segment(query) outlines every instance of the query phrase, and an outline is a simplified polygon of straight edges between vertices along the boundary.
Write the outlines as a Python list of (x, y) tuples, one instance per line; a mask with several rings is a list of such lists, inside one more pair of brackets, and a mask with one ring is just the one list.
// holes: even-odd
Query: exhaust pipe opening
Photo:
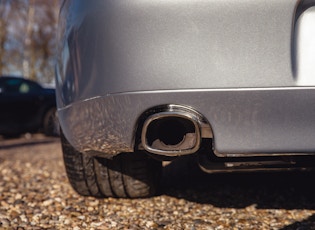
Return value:
[(144, 125), (142, 133), (142, 144), (145, 150), (152, 153), (169, 156), (191, 154), (195, 152), (199, 149), (200, 141), (200, 132), (198, 124), (194, 119), (187, 114), (175, 113), (171, 113), (166, 112), (153, 115), (147, 119)]
[(183, 142), (184, 141), (187, 134), (191, 133), (195, 133), (195, 128), (192, 122), (191, 122), (186, 119), (169, 117), (171, 118), (167, 118), (156, 120), (150, 123), (147, 130), (148, 135), (147, 136), (148, 143), (151, 145), (158, 140), (159, 140), (164, 144), (170, 146), (176, 146)]
[(172, 118), (166, 118), (165, 121), (156, 121), (156, 123), (161, 123), (156, 125), (161, 127), (158, 127), (158, 134), (157, 138), (161, 140), (161, 142), (162, 142), (167, 145), (176, 145), (180, 143), (184, 138), (185, 132), (185, 128), (181, 125), (179, 121)]

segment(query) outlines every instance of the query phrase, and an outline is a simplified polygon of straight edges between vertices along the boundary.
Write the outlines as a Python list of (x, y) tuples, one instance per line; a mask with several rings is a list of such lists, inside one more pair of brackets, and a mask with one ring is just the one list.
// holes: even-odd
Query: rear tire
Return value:
[(123, 153), (111, 159), (102, 158), (89, 156), (78, 151), (71, 146), (62, 133), (61, 134), (61, 139), (64, 161), (67, 174), (70, 183), (76, 192), (84, 196), (92, 196), (100, 198), (105, 197), (136, 198), (149, 197), (155, 195), (159, 181), (160, 172), (162, 167), (161, 162), (154, 160), (145, 154), (140, 152), (130, 153)]

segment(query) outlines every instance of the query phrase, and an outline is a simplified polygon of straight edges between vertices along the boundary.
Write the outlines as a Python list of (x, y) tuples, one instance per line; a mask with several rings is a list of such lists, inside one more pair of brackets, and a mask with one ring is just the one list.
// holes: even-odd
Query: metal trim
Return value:
[[(200, 118), (191, 112), (186, 111), (188, 110), (192, 110), (188, 108), (183, 106), (172, 105), (168, 105), (167, 107), (167, 111), (163, 112), (159, 112), (148, 117), (145, 121), (142, 129), (141, 138), (142, 145), (145, 150), (151, 153), (160, 155), (169, 156), (176, 156), (192, 154), (196, 152), (200, 147), (202, 133), (201, 135)], [(150, 146), (147, 141), (146, 134), (147, 136), (147, 130), (151, 122), (161, 119), (165, 118), (167, 117), (177, 117), (189, 120), (193, 123), (196, 135), (196, 142), (193, 148), (182, 150), (174, 151), (170, 151), (155, 149), (151, 147)]]

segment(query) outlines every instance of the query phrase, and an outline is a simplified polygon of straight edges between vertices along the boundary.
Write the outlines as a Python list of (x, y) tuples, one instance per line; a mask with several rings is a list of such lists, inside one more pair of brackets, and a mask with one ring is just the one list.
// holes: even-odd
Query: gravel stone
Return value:
[(15, 139), (0, 139), (0, 230), (5, 229), (107, 229), (205, 229), (209, 230), (232, 229), (281, 229), (285, 230), (296, 229), (315, 229), (315, 190), (312, 185), (314, 180), (314, 173), (271, 173), (225, 174), (209, 175), (202, 172), (193, 164), (194, 160), (187, 158), (180, 159), (169, 164), (164, 164), (160, 193), (155, 197), (144, 199), (98, 199), (80, 196), (73, 191), (67, 179), (62, 159), (60, 143), (57, 138), (48, 138), (38, 134), (31, 136), (27, 139), (23, 137)]

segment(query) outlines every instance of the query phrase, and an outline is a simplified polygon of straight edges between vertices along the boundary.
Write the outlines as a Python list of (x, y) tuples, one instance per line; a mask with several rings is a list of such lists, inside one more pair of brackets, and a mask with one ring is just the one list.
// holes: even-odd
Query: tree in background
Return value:
[(9, 1), (4, 0), (0, 0), (0, 40), (0, 73), (2, 73), (4, 68), (5, 63), (4, 62), (5, 44), (7, 36), (7, 22), (8, 14), (10, 10), (9, 8), (10, 6)]
[[(58, 15), (59, 0), (0, 0), (0, 22), (1, 30), (0, 35), (3, 39), (0, 38), (0, 62), (2, 59), (3, 69), (0, 65), (0, 74), (19, 75), (44, 83), (52, 82), (54, 78), (54, 58), (55, 52), (57, 19)], [(7, 13), (6, 18), (2, 11)]]

